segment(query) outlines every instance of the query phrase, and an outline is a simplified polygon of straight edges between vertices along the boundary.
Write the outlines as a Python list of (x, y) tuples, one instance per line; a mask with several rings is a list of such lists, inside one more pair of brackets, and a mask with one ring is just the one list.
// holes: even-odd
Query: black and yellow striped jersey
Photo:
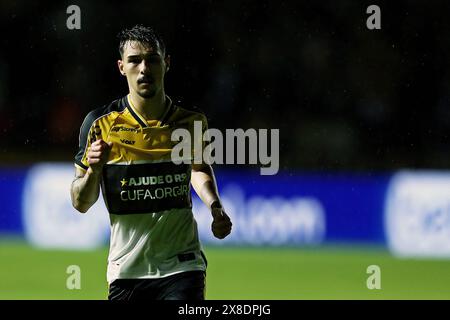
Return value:
[[(161, 120), (147, 120), (139, 114), (128, 95), (101, 108), (91, 111), (86, 117), (81, 127), (79, 141), (79, 151), (75, 157), (75, 165), (83, 170), (88, 170), (87, 153), (92, 142), (98, 139), (113, 143), (108, 160), (103, 169), (101, 187), (104, 200), (110, 215), (111, 228), (110, 251), (108, 261), (108, 283), (118, 278), (157, 278), (192, 270), (205, 270), (206, 266), (198, 236), (197, 225), (192, 213), (190, 181), (191, 171), (191, 164), (175, 164), (171, 158), (172, 149), (177, 142), (171, 140), (172, 131), (181, 128), (189, 130), (194, 138), (194, 121), (201, 121), (203, 132), (207, 127), (206, 117), (202, 113), (188, 110), (174, 104), (170, 98), (166, 96), (166, 110)], [(190, 155), (182, 155), (192, 159), (195, 152), (194, 148), (197, 144), (193, 142)], [(180, 259), (180, 255), (186, 257), (186, 253), (193, 259)]]

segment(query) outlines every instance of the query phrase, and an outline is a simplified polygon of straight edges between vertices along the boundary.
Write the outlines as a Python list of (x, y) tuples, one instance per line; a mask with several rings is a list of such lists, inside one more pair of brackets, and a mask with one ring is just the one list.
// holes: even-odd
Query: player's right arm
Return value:
[(99, 196), (100, 185), (102, 169), (107, 160), (112, 146), (111, 142), (107, 143), (100, 139), (93, 142), (88, 149), (87, 154), (87, 161), (89, 165), (86, 171), (76, 166), (76, 174), (71, 186), (71, 198), (73, 207), (82, 213), (85, 213), (97, 200)]

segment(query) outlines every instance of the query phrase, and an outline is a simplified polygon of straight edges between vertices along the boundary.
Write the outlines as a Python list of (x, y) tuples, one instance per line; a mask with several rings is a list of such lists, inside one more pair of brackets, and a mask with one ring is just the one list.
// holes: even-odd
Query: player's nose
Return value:
[(140, 64), (139, 69), (141, 74), (147, 74), (150, 70), (150, 64), (143, 59), (141, 63)]

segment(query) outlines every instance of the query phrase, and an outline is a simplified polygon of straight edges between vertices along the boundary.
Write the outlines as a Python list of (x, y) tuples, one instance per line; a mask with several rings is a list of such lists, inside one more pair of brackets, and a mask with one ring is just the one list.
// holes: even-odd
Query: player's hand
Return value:
[(91, 169), (94, 174), (101, 174), (103, 166), (107, 161), (109, 156), (110, 151), (112, 147), (112, 142), (106, 142), (100, 139), (93, 142), (88, 150), (87, 155), (87, 161)]
[(232, 225), (231, 221), (229, 217), (225, 212), (221, 206), (217, 206), (219, 207), (213, 207), (212, 206), (211, 211), (213, 218), (212, 226), (212, 231), (215, 237), (219, 239), (223, 239), (224, 238), (231, 233)]

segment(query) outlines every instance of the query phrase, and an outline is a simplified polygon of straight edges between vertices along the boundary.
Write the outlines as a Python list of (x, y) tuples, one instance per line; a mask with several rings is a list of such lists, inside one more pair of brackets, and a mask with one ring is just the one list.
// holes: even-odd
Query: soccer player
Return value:
[[(232, 223), (223, 208), (218, 193), (214, 174), (210, 165), (185, 163), (177, 165), (171, 160), (171, 150), (177, 144), (171, 140), (171, 132), (178, 128), (184, 128), (193, 133), (194, 121), (201, 121), (204, 131), (207, 127), (206, 117), (201, 113), (188, 110), (177, 105), (165, 94), (164, 79), (170, 67), (170, 57), (160, 36), (151, 28), (138, 25), (119, 33), (119, 71), (127, 79), (129, 94), (89, 113), (81, 126), (79, 141), (79, 151), (75, 158), (76, 175), (71, 187), (72, 204), (77, 210), (84, 213), (98, 200), (100, 187), (109, 213), (111, 230), (110, 247), (108, 259), (107, 278), (109, 285), (109, 300), (155, 299), (168, 300), (204, 300), (206, 267), (207, 263), (199, 241), (196, 221), (193, 216), (190, 189), (191, 184), (201, 199), (210, 209), (212, 216), (212, 233), (221, 240), (231, 232)], [(195, 150), (191, 154), (182, 156), (192, 158)]]

